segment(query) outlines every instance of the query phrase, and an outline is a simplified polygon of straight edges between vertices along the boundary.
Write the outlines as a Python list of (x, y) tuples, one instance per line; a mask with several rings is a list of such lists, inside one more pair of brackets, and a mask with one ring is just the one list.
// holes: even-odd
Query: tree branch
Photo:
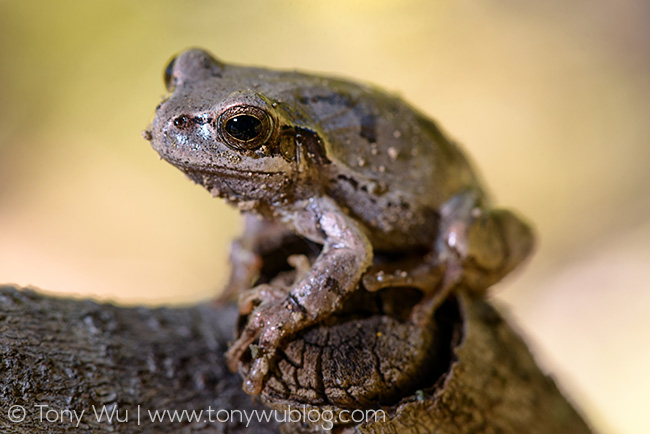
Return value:
[[(282, 422), (283, 414), (279, 412), (268, 421), (247, 420), (253, 410), (269, 410), (242, 392), (240, 377), (227, 371), (223, 354), (232, 335), (237, 316), (233, 307), (217, 308), (207, 305), (173, 308), (118, 307), (86, 300), (60, 299), (6, 286), (0, 288), (0, 431), (8, 433), (107, 433), (111, 432), (148, 433), (295, 433), (310, 432), (307, 424)], [(560, 393), (552, 380), (540, 371), (523, 342), (486, 302), (461, 295), (448, 311), (459, 314), (448, 335), (432, 340), (452, 345), (446, 353), (438, 347), (431, 353), (447, 364), (425, 363), (422, 369), (440, 370), (434, 376), (420, 375), (416, 384), (405, 383), (400, 392), (407, 397), (364, 395), (369, 399), (360, 407), (370, 407), (377, 399), (388, 416), (386, 420), (339, 427), (337, 432), (384, 433), (554, 433), (590, 433), (588, 427)], [(296, 408), (341, 411), (347, 401), (327, 402), (311, 406), (298, 401), (295, 388), (265, 390), (264, 399), (278, 409)], [(166, 410), (204, 410), (199, 421), (152, 421), (150, 412)], [(307, 343), (323, 330), (338, 327), (345, 336), (358, 336), (352, 329), (354, 320), (321, 326), (306, 332), (297, 339)], [(375, 323), (372, 335), (379, 339), (383, 333), (395, 333), (399, 323), (385, 322), (385, 312), (365, 319)], [(356, 341), (362, 355), (366, 345), (381, 359), (384, 350), (369, 338), (368, 342)], [(113, 415), (112, 421), (98, 419), (96, 413), (103, 411)], [(285, 347), (288, 358), (291, 354), (293, 342)], [(390, 376), (381, 379), (390, 382)]]

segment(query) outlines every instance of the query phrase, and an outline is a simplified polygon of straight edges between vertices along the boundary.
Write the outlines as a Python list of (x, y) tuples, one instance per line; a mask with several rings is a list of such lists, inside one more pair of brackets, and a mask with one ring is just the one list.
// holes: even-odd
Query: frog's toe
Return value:
[(282, 303), (264, 303), (255, 309), (249, 316), (248, 322), (237, 340), (228, 351), (227, 356), (228, 366), (231, 371), (235, 372), (240, 369), (245, 354), (250, 349), (250, 366), (247, 370), (244, 363), (244, 383), (243, 388), (247, 393), (255, 395), (260, 393), (266, 376), (279, 344), (286, 333), (283, 325), (287, 325), (290, 314)]
[(250, 395), (257, 395), (262, 392), (263, 382), (266, 375), (268, 373), (270, 356), (265, 353), (254, 360), (243, 384), (243, 390)]

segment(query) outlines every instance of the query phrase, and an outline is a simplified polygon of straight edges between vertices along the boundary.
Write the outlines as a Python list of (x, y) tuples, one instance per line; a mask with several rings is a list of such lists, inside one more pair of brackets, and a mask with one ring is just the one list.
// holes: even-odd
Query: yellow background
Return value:
[(132, 304), (191, 303), (218, 292), (226, 274), (228, 243), (240, 228), (238, 215), (162, 161), (140, 136), (164, 93), (161, 70), (172, 55), (189, 46), (203, 46), (225, 61), (334, 73), (372, 82), (396, 92), (440, 121), (448, 133), (465, 145), (499, 204), (518, 209), (535, 224), (540, 238), (539, 251), (526, 269), (494, 288), (496, 304), (520, 327), (543, 366), (557, 377), (561, 385), (601, 432), (650, 433), (650, 344), (650, 145), (650, 5), (646, 0), (513, 2), (333, 0), (327, 1), (20, 1), (0, 0), (0, 282), (37, 286), (43, 290)]

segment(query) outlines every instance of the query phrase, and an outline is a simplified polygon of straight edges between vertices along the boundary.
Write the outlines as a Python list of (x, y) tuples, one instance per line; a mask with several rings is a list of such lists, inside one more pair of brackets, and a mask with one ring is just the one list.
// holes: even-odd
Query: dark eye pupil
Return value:
[(241, 141), (248, 141), (252, 140), (261, 134), (263, 127), (261, 121), (255, 117), (250, 115), (239, 115), (228, 120), (225, 125), (225, 130), (234, 138)]

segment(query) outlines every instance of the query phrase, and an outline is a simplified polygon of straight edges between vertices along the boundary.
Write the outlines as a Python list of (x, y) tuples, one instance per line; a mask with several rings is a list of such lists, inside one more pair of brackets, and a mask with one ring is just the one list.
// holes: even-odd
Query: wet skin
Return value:
[[(302, 73), (232, 65), (220, 62), (204, 51), (196, 49), (183, 52), (166, 67), (165, 82), (170, 95), (158, 106), (153, 123), (144, 134), (159, 155), (212, 193), (237, 206), (247, 216), (245, 234), (234, 243), (231, 255), (233, 270), (227, 294), (239, 293), (241, 314), (249, 320), (228, 352), (230, 368), (237, 371), (245, 354), (252, 348), (252, 365), (245, 374), (244, 390), (252, 394), (259, 393), (279, 343), (336, 312), (349, 294), (361, 285), (371, 292), (386, 287), (416, 287), (424, 293), (419, 309), (414, 309), (413, 321), (423, 321), (452, 289), (461, 285), (481, 295), (530, 254), (534, 239), (528, 226), (508, 210), (492, 209), (471, 167), (458, 146), (444, 136), (434, 122), (397, 97), (368, 85)], [(298, 279), (288, 287), (261, 285), (250, 289), (261, 267), (259, 248), (289, 231), (322, 246), (322, 251), (312, 263), (294, 258)], [(412, 258), (387, 266), (372, 260), (382, 254)]]

